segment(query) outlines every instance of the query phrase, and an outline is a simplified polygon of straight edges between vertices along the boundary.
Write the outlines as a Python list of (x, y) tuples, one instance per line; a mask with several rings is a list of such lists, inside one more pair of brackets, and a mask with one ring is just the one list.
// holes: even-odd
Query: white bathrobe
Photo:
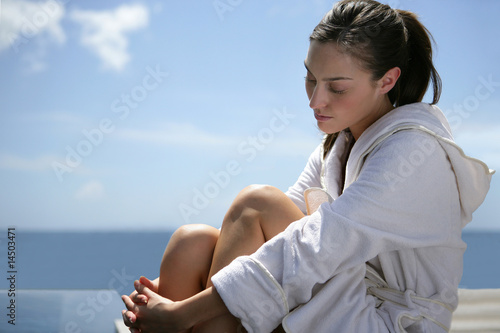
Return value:
[(468, 157), (454, 144), (446, 118), (437, 107), (422, 103), (417, 103), (394, 109), (367, 129), (354, 144), (346, 165), (342, 160), (352, 138), (349, 133), (341, 132), (332, 149), (323, 161), (321, 145), (313, 152), (304, 171), (287, 194), (305, 213), (304, 191), (309, 188), (321, 188), (331, 196), (331, 202), (325, 202), (313, 213), (293, 223), (283, 232), (266, 243), (253, 255), (239, 257), (212, 278), (215, 287), (232, 314), (241, 319), (243, 326), (250, 332), (270, 332), (281, 323), (286, 332), (308, 333), (335, 332), (446, 332), (450, 326), (452, 312), (457, 306), (457, 289), (462, 275), (463, 255), (466, 245), (461, 238), (461, 230), (472, 218), (472, 212), (484, 201), (493, 172), (482, 162)]

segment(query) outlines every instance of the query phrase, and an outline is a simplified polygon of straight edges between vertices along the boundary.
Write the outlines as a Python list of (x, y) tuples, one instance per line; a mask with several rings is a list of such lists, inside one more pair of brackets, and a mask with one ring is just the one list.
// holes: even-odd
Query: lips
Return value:
[(319, 113), (314, 113), (316, 119), (320, 122), (324, 122), (329, 120), (333, 118), (333, 117), (326, 116), (318, 114)]

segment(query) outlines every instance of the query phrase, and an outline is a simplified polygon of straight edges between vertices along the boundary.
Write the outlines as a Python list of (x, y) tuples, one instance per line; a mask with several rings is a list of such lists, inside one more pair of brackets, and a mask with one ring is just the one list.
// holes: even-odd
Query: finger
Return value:
[(127, 327), (131, 327), (135, 324), (136, 320), (136, 317), (132, 312), (124, 310), (122, 312), (122, 316), (124, 323)]
[(137, 306), (128, 296), (124, 295), (122, 297), (122, 301), (123, 301), (126, 307), (129, 311), (136, 312), (137, 310)]
[(137, 294), (134, 298), (133, 301), (134, 303), (139, 305), (143, 305), (147, 304), (148, 300), (147, 296), (141, 294)]
[(159, 278), (157, 278), (153, 280), (151, 280), (145, 277), (142, 277), (138, 280), (156, 294), (157, 292), (158, 294), (159, 284)]
[(122, 316), (123, 322), (128, 328), (130, 324), (129, 322), (129, 319), (126, 315), (126, 310), (122, 310)]
[(137, 292), (146, 296), (148, 299), (154, 297), (156, 294), (149, 289), (149, 288), (142, 284), (138, 281), (134, 281), (134, 286)]
[(147, 296), (140, 294), (136, 291), (134, 291), (134, 293), (130, 296), (129, 297), (135, 304), (142, 305), (147, 304), (147, 300), (148, 300)]
[(143, 276), (141, 276), (139, 280), (139, 282), (151, 290), (155, 290), (156, 289), (154, 283), (150, 280), (147, 278)]

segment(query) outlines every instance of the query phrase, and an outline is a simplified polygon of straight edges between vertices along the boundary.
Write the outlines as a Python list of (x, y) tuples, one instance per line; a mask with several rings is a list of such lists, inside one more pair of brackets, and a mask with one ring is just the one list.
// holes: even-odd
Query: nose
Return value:
[(322, 89), (320, 85), (316, 85), (313, 90), (311, 95), (309, 96), (310, 100), (309, 107), (314, 110), (321, 109), (327, 106), (328, 103), (327, 98), (327, 92), (323, 89)]

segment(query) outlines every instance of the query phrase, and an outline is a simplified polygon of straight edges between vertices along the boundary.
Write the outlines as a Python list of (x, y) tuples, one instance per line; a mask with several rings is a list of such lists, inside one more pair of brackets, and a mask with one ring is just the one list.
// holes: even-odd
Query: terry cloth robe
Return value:
[(350, 153), (343, 178), (343, 160), (349, 147), (350, 133), (341, 131), (332, 149), (323, 161), (321, 145), (313, 152), (305, 169), (287, 195), (305, 212), (306, 205), (303, 193), (308, 188), (321, 188), (331, 196), (333, 202), (325, 202), (312, 214), (292, 223), (287, 229), (266, 243), (253, 255), (239, 257), (212, 277), (213, 284), (231, 313), (239, 318), (248, 332), (270, 332), (281, 323), (286, 332), (336, 332), (446, 332), (450, 326), (452, 314), (458, 303), (457, 292), (463, 269), (463, 254), (467, 245), (461, 239), (461, 230), (472, 218), (472, 212), (484, 201), (493, 172), (482, 162), (465, 156), (462, 150), (454, 143), (449, 126), (443, 114), (437, 107), (422, 103), (417, 103), (394, 109), (369, 127), (354, 144)]

